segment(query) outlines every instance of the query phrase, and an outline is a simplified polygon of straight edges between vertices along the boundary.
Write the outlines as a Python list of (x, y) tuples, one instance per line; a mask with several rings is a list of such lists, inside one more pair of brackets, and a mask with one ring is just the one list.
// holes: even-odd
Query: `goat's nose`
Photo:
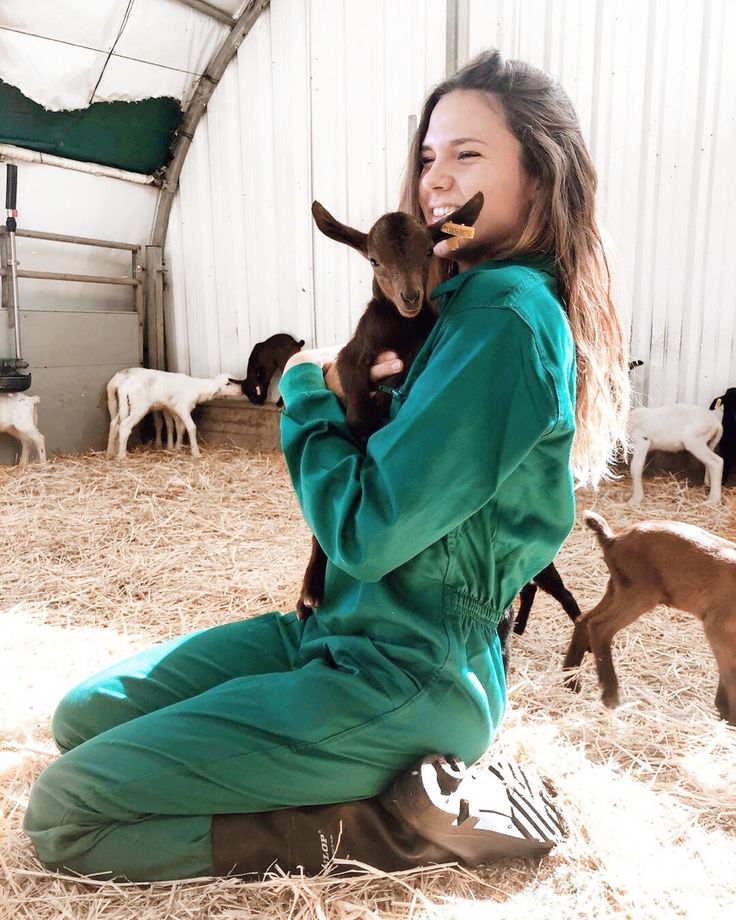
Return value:
[(409, 293), (407, 293), (402, 291), (401, 295), (402, 299), (406, 304), (413, 305), (418, 301), (420, 294), (420, 290), (415, 290)]

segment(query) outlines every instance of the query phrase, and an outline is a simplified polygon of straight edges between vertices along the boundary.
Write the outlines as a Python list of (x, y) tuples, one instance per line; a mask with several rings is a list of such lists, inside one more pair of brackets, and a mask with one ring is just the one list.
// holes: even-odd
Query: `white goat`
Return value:
[[(174, 428), (176, 424), (176, 435), (177, 445), (182, 442), (184, 426), (178, 418), (175, 419), (173, 413), (168, 409), (155, 410), (151, 413), (153, 417), (155, 430), (155, 447), (163, 448), (162, 433), (163, 424), (165, 423), (167, 440), (167, 450), (171, 451), (175, 449)], [(123, 380), (132, 375), (141, 374), (145, 376), (148, 372), (147, 368), (133, 367), (118, 371), (109, 382), (107, 388), (108, 407), (112, 419), (118, 412), (118, 387)]]
[[(131, 368), (114, 374), (107, 387), (108, 404), (111, 420), (107, 452), (110, 457), (117, 455), (118, 459), (125, 459), (128, 440), (134, 426), (150, 411), (170, 412), (177, 423), (181, 423), (188, 432), (192, 456), (199, 457), (200, 453), (196, 438), (196, 427), (190, 413), (196, 405), (219, 396), (242, 396), (240, 384), (230, 382), (229, 374), (222, 374), (212, 379), (196, 378), (181, 374), (141, 368)], [(181, 436), (176, 446), (181, 448)]]
[(0, 432), (6, 432), (20, 441), (21, 445), (20, 465), (26, 465), (30, 458), (31, 446), (35, 446), (41, 463), (46, 463), (45, 439), (38, 429), (37, 407), (40, 400), (39, 396), (29, 396), (19, 393), (12, 392), (0, 394)]
[(677, 404), (655, 408), (639, 408), (632, 410), (629, 416), (629, 435), (632, 451), (630, 466), (633, 488), (630, 504), (639, 504), (643, 498), (642, 473), (648, 451), (653, 449), (670, 452), (688, 451), (706, 466), (705, 484), (710, 483), (708, 503), (715, 505), (720, 503), (723, 461), (714, 451), (722, 435), (722, 425), (717, 413), (696, 405)]

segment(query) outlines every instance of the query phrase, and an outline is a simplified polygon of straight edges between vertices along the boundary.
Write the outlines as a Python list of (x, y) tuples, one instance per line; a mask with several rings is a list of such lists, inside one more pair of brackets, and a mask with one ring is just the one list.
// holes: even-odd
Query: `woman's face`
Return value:
[(423, 166), (419, 182), (419, 200), (425, 221), (431, 223), (463, 204), (478, 191), (483, 191), (485, 202), (476, 224), (475, 240), (461, 241), (458, 250), (450, 250), (445, 240), (434, 248), (435, 255), (456, 261), (461, 271), (485, 261), (516, 237), (523, 226), (536, 190), (536, 183), (528, 177), (522, 166), (522, 146), (508, 128), (499, 104), (492, 95), (476, 90), (455, 90), (442, 97), (433, 110), (421, 152)]

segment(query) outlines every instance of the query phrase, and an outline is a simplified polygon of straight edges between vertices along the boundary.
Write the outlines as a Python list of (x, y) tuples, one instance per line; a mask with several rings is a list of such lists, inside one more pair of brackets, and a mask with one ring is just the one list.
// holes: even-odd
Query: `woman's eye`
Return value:
[(459, 159), (463, 159), (474, 158), (480, 156), (479, 152), (469, 151), (461, 151), (458, 156)]
[(374, 258), (370, 257), (369, 260), (370, 264), (374, 267), (378, 267), (379, 265), (378, 261)]
[(420, 159), (420, 166), (424, 169), (433, 162), (433, 158), (424, 157)]

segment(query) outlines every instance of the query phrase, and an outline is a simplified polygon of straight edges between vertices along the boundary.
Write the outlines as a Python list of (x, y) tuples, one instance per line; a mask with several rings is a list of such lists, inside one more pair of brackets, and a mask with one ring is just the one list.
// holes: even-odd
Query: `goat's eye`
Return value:
[(378, 261), (376, 259), (371, 257), (369, 260), (370, 264), (374, 267), (378, 267), (379, 265)]
[(434, 250), (432, 246), (426, 253), (427, 257), (432, 257)]

